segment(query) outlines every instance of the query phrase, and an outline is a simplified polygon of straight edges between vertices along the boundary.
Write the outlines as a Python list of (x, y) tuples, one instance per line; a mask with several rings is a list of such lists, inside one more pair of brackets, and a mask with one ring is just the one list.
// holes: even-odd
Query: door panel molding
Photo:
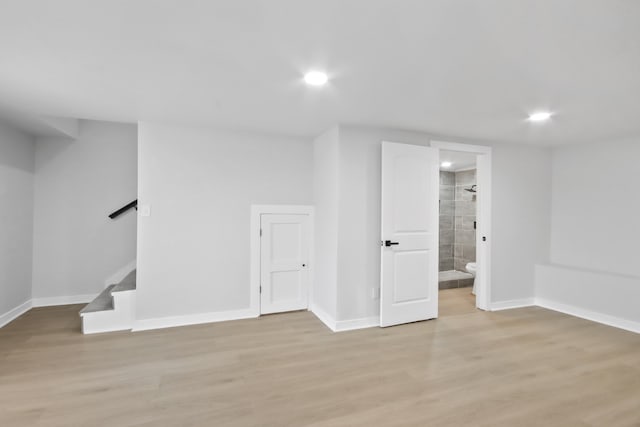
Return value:
[[(436, 148), (383, 141), (382, 148), (381, 239), (384, 243), (381, 248), (380, 326), (388, 326), (434, 318), (438, 316), (438, 281), (437, 256), (439, 235), (438, 228), (439, 152)], [(387, 239), (394, 245), (386, 245)]]

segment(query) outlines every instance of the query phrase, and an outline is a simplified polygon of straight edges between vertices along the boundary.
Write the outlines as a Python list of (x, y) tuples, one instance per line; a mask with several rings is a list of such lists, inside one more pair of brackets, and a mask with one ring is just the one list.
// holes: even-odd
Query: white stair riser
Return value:
[(116, 292), (112, 293), (114, 309), (112, 310), (84, 313), (82, 316), (82, 329), (84, 334), (88, 334), (126, 330), (131, 330), (135, 316), (135, 290), (130, 291)]

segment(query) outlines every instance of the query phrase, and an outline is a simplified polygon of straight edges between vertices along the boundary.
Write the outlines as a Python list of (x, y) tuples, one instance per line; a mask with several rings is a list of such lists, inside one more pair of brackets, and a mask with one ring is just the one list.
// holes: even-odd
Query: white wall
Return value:
[(551, 149), (531, 146), (500, 144), (492, 144), (492, 239), (492, 303), (534, 298), (535, 292), (535, 265), (549, 261), (549, 243), (551, 224)]
[(171, 126), (144, 122), (139, 124), (139, 202), (152, 208), (150, 217), (139, 217), (137, 319), (152, 319), (247, 309), (249, 305), (250, 273), (250, 204), (313, 204), (313, 145), (311, 140), (250, 133), (227, 132), (208, 129)]
[(104, 288), (104, 280), (136, 258), (136, 216), (134, 210), (114, 220), (107, 218), (108, 214), (136, 198), (137, 188), (137, 125), (91, 121), (80, 121), (78, 140), (50, 137), (39, 138), (36, 145), (35, 176), (35, 212), (34, 235), (33, 298), (63, 297), (96, 294)]
[[(379, 315), (379, 300), (371, 298), (371, 290), (380, 284), (380, 222), (381, 140), (422, 145), (428, 145), (431, 138), (428, 134), (387, 129), (339, 126), (339, 224), (337, 299), (337, 320), (361, 319)], [(535, 264), (548, 262), (550, 222), (550, 189), (551, 157), (549, 149), (526, 146), (502, 144), (487, 144), (493, 146), (493, 222), (492, 303), (534, 298)]]
[(339, 156), (339, 128), (335, 126), (314, 140), (313, 149), (314, 173), (313, 188), (315, 211), (315, 258), (312, 308), (317, 314), (322, 315), (318, 310), (331, 319), (336, 320), (337, 298), (338, 235), (339, 195), (339, 172), (338, 168)]
[[(562, 147), (553, 149), (552, 196), (551, 265), (539, 265), (536, 286), (536, 296), (542, 305), (559, 308), (569, 313), (640, 331), (640, 310), (637, 305), (640, 300), (640, 273), (636, 270), (640, 262), (640, 251), (637, 246), (640, 239), (640, 224), (637, 220), (640, 209), (640, 201), (637, 196), (640, 179), (640, 169), (637, 164), (640, 157), (640, 139), (621, 140), (602, 143)], [(635, 327), (629, 327), (629, 322), (635, 322)]]
[(2, 315), (6, 313), (31, 299), (32, 263), (33, 208), (33, 182), (35, 143), (32, 137), (0, 124), (0, 325), (4, 323)]
[(551, 257), (553, 263), (574, 267), (618, 274), (640, 275), (637, 268), (640, 264), (640, 223), (638, 219), (640, 212), (639, 186), (640, 182), (640, 138), (632, 140), (555, 148), (553, 154), (553, 179)]

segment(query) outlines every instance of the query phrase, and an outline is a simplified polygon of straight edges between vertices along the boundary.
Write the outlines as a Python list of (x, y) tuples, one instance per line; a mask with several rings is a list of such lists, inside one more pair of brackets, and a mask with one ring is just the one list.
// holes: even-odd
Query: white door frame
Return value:
[(483, 310), (490, 310), (491, 304), (491, 246), (492, 242), (491, 233), (491, 225), (492, 213), (491, 209), (492, 167), (492, 147), (442, 141), (431, 141), (431, 146), (440, 150), (464, 152), (479, 155), (476, 167), (478, 191), (477, 195), (478, 207), (477, 211), (476, 256), (478, 267), (476, 277), (476, 307)]
[(250, 234), (250, 310), (256, 317), (260, 315), (260, 297), (261, 257), (260, 232), (261, 226), (261, 215), (266, 214), (295, 214), (308, 215), (310, 220), (309, 253), (308, 271), (309, 277), (308, 302), (308, 307), (312, 307), (313, 283), (313, 273), (315, 265), (314, 252), (314, 227), (315, 221), (314, 217), (315, 211), (314, 206), (306, 205), (251, 205)]

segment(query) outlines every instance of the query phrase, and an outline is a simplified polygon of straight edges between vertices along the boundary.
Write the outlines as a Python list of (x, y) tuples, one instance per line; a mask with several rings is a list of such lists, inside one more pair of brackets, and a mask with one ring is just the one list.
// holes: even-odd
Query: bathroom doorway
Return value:
[(440, 166), (438, 203), (439, 207), (439, 281), (439, 316), (444, 317), (452, 315), (471, 313), (477, 309), (490, 310), (490, 280), (491, 160), (491, 147), (435, 141), (430, 146), (439, 149)]

